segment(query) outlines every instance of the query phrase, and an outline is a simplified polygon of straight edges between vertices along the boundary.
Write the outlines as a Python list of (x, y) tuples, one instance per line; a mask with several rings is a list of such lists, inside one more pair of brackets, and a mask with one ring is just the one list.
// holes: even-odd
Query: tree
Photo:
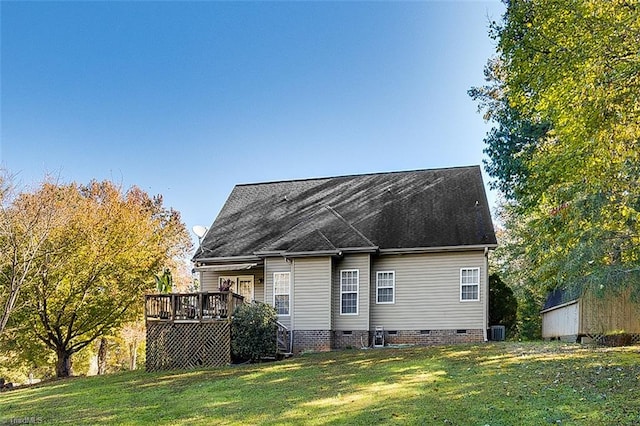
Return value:
[(13, 182), (13, 177), (6, 171), (0, 170), (0, 245), (2, 249), (0, 253), (0, 337), (3, 333), (12, 313), (19, 305), (19, 295), (24, 283), (32, 271), (34, 265), (41, 253), (41, 249), (56, 221), (55, 213), (51, 208), (50, 194), (44, 192), (40, 198), (33, 198), (21, 204), (14, 204), (19, 194)]
[(140, 314), (143, 294), (154, 289), (156, 272), (190, 250), (190, 238), (177, 212), (163, 207), (161, 197), (151, 198), (136, 186), (124, 191), (108, 181), (100, 182), (94, 181), (87, 185), (70, 184), (62, 185), (44, 184), (37, 192), (21, 195), (15, 202), (16, 208), (28, 210), (37, 199), (48, 199), (56, 220), (37, 256), (24, 288), (25, 308), (20, 310), (19, 321), (25, 332), (37, 338), (57, 354), (56, 375), (60, 377), (71, 375), (71, 357), (96, 339), (107, 335)]
[(468, 91), (469, 96), (479, 103), (479, 111), (484, 112), (484, 120), (495, 122), (495, 127), (491, 129), (484, 140), (486, 146), (483, 152), (489, 157), (484, 162), (486, 171), (494, 180), (490, 182), (491, 187), (500, 191), (505, 197), (508, 202), (516, 200), (521, 204), (531, 205), (531, 192), (527, 186), (530, 174), (529, 163), (534, 152), (550, 131), (550, 123), (528, 118), (511, 106), (505, 92), (504, 69), (501, 61), (497, 58), (490, 58), (484, 70), (486, 85), (472, 88)]
[(489, 276), (489, 321), (490, 325), (504, 325), (507, 330), (513, 331), (516, 324), (517, 316), (518, 303), (511, 288), (504, 283), (498, 274), (494, 273)]
[[(501, 22), (492, 25), (492, 35), (498, 42), (498, 55), (487, 88), (493, 87), (496, 91), (479, 90), (481, 105), (497, 125), (488, 138), (489, 170), (509, 200), (511, 214), (517, 215), (516, 226), (507, 230), (514, 239), (522, 243), (518, 253), (530, 284), (540, 290), (557, 286), (602, 287), (614, 291), (629, 286), (640, 292), (640, 98), (640, 56), (638, 50), (640, 27), (640, 6), (636, 1), (516, 0), (507, 3), (507, 10)], [(530, 137), (529, 143), (518, 143), (516, 138), (492, 137), (520, 128)], [(517, 173), (509, 173), (513, 165)]]
[(145, 327), (143, 319), (125, 324), (119, 333), (119, 338), (127, 348), (128, 358), (128, 366), (129, 370), (133, 370), (137, 369), (138, 355), (139, 346), (141, 342), (144, 342), (145, 336)]

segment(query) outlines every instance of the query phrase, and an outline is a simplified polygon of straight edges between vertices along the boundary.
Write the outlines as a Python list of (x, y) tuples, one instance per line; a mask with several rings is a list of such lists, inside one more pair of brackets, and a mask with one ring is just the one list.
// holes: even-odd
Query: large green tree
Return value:
[(522, 144), (514, 137), (487, 138), (490, 161), (489, 171), (508, 197), (512, 239), (519, 242), (520, 266), (525, 268), (528, 280), (540, 289), (557, 286), (586, 285), (614, 292), (624, 287), (640, 288), (640, 5), (638, 1), (562, 0), (509, 0), (504, 18), (492, 26), (492, 34), (497, 41), (498, 55), (489, 66), (489, 85), (471, 94), (482, 102), (491, 99), (495, 101), (480, 103), (496, 123), (493, 133), (504, 131), (508, 136), (523, 128), (528, 139)]
[(72, 356), (98, 338), (108, 334), (139, 315), (142, 307), (142, 294), (155, 288), (154, 275), (191, 249), (189, 235), (177, 212), (164, 207), (161, 197), (152, 198), (135, 186), (125, 192), (109, 181), (93, 182), (87, 185), (71, 184), (62, 185), (44, 184), (36, 192), (23, 194), (14, 201), (14, 208), (28, 210), (39, 200), (48, 200), (56, 218), (55, 225), (48, 233), (22, 290), (25, 306), (15, 314), (16, 324), (22, 327), (23, 336), (33, 336), (57, 354), (56, 376), (70, 376)]

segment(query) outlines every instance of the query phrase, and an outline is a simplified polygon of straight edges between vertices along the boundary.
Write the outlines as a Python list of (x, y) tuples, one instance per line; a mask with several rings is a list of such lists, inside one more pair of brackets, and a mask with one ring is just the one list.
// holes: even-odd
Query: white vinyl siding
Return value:
[(359, 286), (359, 270), (342, 270), (340, 273), (340, 291), (341, 313), (343, 315), (358, 315)]
[(324, 257), (297, 258), (292, 260), (292, 273), (295, 284), (293, 291), (293, 297), (295, 301), (293, 308), (293, 330), (331, 330), (331, 283), (332, 261), (330, 256)]
[[(486, 302), (487, 287), (486, 276), (486, 259), (483, 251), (479, 251), (393, 255), (384, 255), (372, 259), (370, 321), (370, 330), (382, 325), (387, 330), (484, 329), (486, 320), (486, 303), (460, 302), (460, 268), (478, 268), (480, 272), (479, 299)], [(395, 271), (395, 287), (394, 304), (377, 304), (376, 278), (378, 272)]]
[(460, 271), (460, 301), (479, 301), (480, 272), (480, 268), (462, 268)]
[[(371, 267), (371, 255), (367, 253), (366, 254), (358, 253), (356, 254), (345, 254), (341, 259), (333, 259), (332, 286), (331, 296), (332, 300), (331, 304), (332, 316), (332, 329), (346, 331), (369, 330), (370, 301), (371, 283), (370, 273)], [(342, 314), (341, 297), (341, 271), (358, 270), (358, 299), (357, 314)]]
[[(288, 262), (282, 257), (269, 257), (265, 259), (264, 270), (264, 281), (263, 290), (265, 304), (266, 303), (273, 305), (274, 301), (274, 273), (292, 272), (292, 264)], [(293, 321), (293, 315), (278, 316), (279, 323), (280, 322), (290, 329)], [(296, 284), (294, 274), (290, 273), (290, 288), (294, 289)], [(295, 304), (295, 299), (292, 291), (289, 300), (291, 314), (291, 309)]]
[(291, 290), (290, 283), (290, 272), (278, 272), (273, 274), (274, 290), (274, 306), (279, 316), (280, 315), (290, 315), (290, 294)]
[(200, 291), (207, 292), (215, 292), (219, 291), (220, 281), (220, 277), (231, 277), (235, 280), (239, 276), (252, 276), (253, 278), (254, 287), (253, 296), (256, 301), (264, 302), (272, 299), (265, 299), (264, 292), (264, 268), (260, 266), (251, 270), (233, 271), (204, 271), (200, 272)]
[(379, 271), (376, 275), (376, 304), (391, 304), (395, 303), (395, 271)]

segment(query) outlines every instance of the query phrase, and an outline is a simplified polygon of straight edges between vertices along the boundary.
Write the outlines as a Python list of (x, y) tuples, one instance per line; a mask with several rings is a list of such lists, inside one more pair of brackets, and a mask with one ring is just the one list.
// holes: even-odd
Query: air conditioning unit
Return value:
[(376, 348), (384, 347), (384, 330), (382, 326), (376, 326), (375, 329), (373, 341), (373, 347)]
[(504, 341), (506, 333), (504, 325), (495, 325), (490, 327), (491, 335), (491, 340), (494, 341)]

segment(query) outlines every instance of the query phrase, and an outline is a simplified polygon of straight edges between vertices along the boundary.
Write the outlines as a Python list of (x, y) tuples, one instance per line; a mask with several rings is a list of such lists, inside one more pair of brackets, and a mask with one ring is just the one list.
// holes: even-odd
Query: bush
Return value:
[(263, 357), (276, 355), (277, 345), (277, 314), (274, 308), (268, 305), (261, 303), (254, 303), (240, 306), (235, 312), (232, 324), (232, 338), (231, 345), (232, 355), (235, 361), (247, 361), (258, 362)]

